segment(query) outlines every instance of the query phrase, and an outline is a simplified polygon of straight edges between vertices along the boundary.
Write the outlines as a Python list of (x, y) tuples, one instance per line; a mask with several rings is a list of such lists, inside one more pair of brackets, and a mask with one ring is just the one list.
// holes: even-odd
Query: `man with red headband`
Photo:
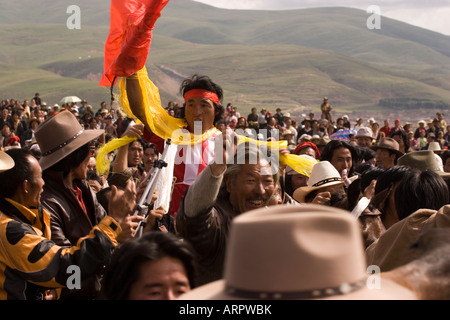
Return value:
[[(180, 92), (184, 99), (183, 107), (181, 114), (187, 123), (187, 130), (192, 133), (205, 135), (205, 138), (201, 144), (193, 145), (178, 145), (177, 158), (174, 167), (174, 177), (175, 181), (169, 210), (171, 215), (175, 216), (179, 206), (180, 200), (188, 186), (192, 184), (196, 178), (207, 166), (214, 158), (214, 139), (220, 132), (213, 126), (223, 118), (224, 108), (221, 104), (223, 97), (223, 91), (221, 87), (215, 83), (207, 76), (194, 75), (190, 78), (184, 80), (181, 85)], [(144, 134), (144, 139), (148, 142), (152, 142), (158, 149), (161, 154), (164, 150), (165, 141), (151, 131), (140, 102), (141, 90), (137, 79), (131, 76), (126, 80), (127, 92), (127, 96), (130, 103), (130, 107), (134, 115), (145, 125)]]

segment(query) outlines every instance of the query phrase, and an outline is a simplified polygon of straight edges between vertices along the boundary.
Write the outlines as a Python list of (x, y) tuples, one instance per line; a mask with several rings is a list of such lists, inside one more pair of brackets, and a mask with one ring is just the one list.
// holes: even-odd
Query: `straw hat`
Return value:
[(305, 199), (308, 194), (313, 191), (322, 188), (335, 185), (344, 184), (342, 178), (336, 168), (328, 161), (321, 161), (316, 164), (312, 167), (311, 174), (307, 182), (307, 186), (298, 188), (294, 191), (293, 197), (296, 201), (301, 203), (305, 203)]
[(394, 139), (389, 137), (386, 137), (381, 140), (378, 145), (373, 146), (369, 147), (373, 150), (384, 149), (391, 151), (392, 151), (397, 154), (397, 157), (400, 157), (404, 155), (404, 153), (399, 150), (399, 146), (398, 142)]
[(13, 159), (6, 153), (2, 151), (0, 151), (0, 172), (3, 172), (8, 170), (14, 167), (15, 163)]
[(438, 174), (443, 177), (450, 177), (450, 173), (445, 172), (441, 170), (435, 156), (434, 152), (430, 150), (421, 150), (419, 151), (407, 153), (398, 159), (397, 164), (406, 166), (423, 171), (429, 170), (434, 171)]
[(95, 129), (85, 130), (73, 114), (69, 111), (65, 110), (46, 120), (39, 125), (35, 133), (36, 140), (42, 153), (42, 156), (39, 162), (43, 171), (58, 162), (74, 151), (103, 134), (105, 130), (99, 129)]
[[(415, 299), (410, 291), (387, 279), (383, 279), (379, 289), (372, 289), (367, 286), (368, 275), (360, 226), (350, 213), (337, 208), (309, 204), (302, 206), (280, 205), (254, 210), (238, 216), (232, 220), (227, 245), (224, 268), (224, 278), (196, 288), (178, 298), (180, 300), (224, 300), (251, 299), (284, 300), (317, 299), (340, 300)], [(267, 234), (276, 234), (269, 238)]]

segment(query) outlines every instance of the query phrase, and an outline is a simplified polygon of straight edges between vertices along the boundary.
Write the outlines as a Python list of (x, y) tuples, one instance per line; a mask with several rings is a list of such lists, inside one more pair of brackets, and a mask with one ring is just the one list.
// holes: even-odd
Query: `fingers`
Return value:
[(126, 131), (124, 135), (140, 138), (141, 135), (144, 129), (144, 124), (140, 123), (141, 124), (136, 124), (132, 126), (129, 127)]
[(331, 200), (331, 193), (327, 191), (328, 192), (324, 192), (318, 193), (312, 202), (316, 204), (325, 204)]

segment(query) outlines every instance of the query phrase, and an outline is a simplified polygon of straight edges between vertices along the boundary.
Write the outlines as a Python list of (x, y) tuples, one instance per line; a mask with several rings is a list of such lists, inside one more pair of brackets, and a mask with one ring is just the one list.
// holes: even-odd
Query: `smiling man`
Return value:
[[(188, 188), (180, 206), (176, 219), (176, 227), (181, 236), (192, 244), (198, 255), (200, 268), (198, 281), (202, 284), (219, 279), (222, 275), (226, 244), (228, 237), (230, 224), (233, 218), (245, 212), (271, 205), (271, 200), (275, 195), (276, 186), (279, 180), (278, 166), (270, 166), (275, 162), (270, 159), (270, 154), (264, 152), (254, 145), (241, 143), (237, 148), (234, 144), (234, 134), (227, 131), (225, 139), (219, 136), (216, 148), (220, 144), (220, 140), (225, 140), (228, 147), (223, 147), (229, 151), (224, 153), (223, 159), (219, 157), (218, 149), (216, 149), (217, 158), (199, 176), (195, 182)], [(230, 150), (234, 150), (234, 158)], [(227, 165), (230, 159), (232, 163)]]

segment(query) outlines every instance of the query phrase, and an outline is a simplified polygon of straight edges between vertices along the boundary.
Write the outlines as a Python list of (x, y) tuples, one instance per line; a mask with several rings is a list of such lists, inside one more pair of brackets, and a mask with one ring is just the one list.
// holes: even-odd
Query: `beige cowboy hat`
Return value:
[(301, 203), (305, 203), (305, 199), (308, 194), (313, 191), (322, 188), (335, 185), (344, 184), (343, 180), (336, 168), (328, 161), (321, 161), (313, 165), (310, 176), (307, 183), (307, 186), (298, 188), (293, 192), (293, 197), (297, 202)]
[(419, 122), (418, 120), (417, 126), (420, 126), (420, 124), (426, 125), (428, 123), (424, 120), (420, 120)]
[(444, 152), (446, 150), (441, 149), (441, 147), (439, 143), (440, 142), (430, 142), (428, 148), (428, 150), (430, 150), (434, 152), (439, 154)]
[(381, 140), (378, 145), (371, 146), (370, 148), (375, 151), (379, 149), (385, 149), (393, 152), (398, 155), (396, 156), (399, 157), (400, 157), (404, 155), (404, 153), (399, 150), (399, 146), (398, 142), (394, 139), (389, 137), (386, 137)]
[[(350, 300), (397, 300), (416, 299), (410, 291), (388, 279), (382, 279), (379, 288), (371, 288), (368, 284), (369, 275), (365, 258), (360, 226), (350, 213), (341, 209), (311, 204), (302, 206), (280, 205), (254, 210), (238, 216), (232, 220), (225, 258), (223, 279), (209, 283), (194, 289), (178, 298), (180, 300), (237, 300), (241, 299), (260, 300), (301, 300), (305, 299)], [(273, 233), (275, 237), (267, 237)]]
[(74, 151), (93, 140), (94, 140), (103, 134), (105, 130), (99, 129), (93, 129), (85, 130), (73, 114), (69, 111), (65, 110), (47, 119), (38, 126), (35, 133), (36, 140), (42, 153), (42, 156), (39, 162), (43, 171), (58, 162)]
[(433, 151), (429, 150), (421, 150), (408, 153), (397, 159), (397, 164), (410, 167), (422, 171), (430, 170), (435, 172), (443, 177), (450, 177), (450, 173), (445, 172), (440, 168), (438, 163), (436, 159), (436, 156)]
[(0, 172), (3, 172), (8, 170), (14, 167), (15, 163), (12, 157), (10, 156), (6, 153), (2, 151), (0, 151)]

